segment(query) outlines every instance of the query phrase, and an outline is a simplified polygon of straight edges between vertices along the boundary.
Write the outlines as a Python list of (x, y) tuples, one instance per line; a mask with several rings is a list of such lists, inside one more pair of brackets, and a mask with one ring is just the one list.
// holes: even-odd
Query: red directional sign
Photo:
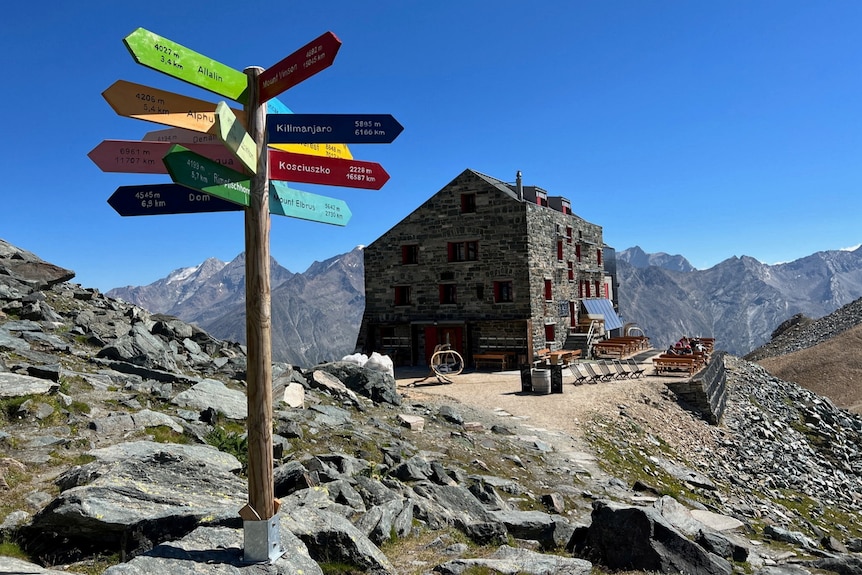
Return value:
[(275, 180), (378, 190), (391, 178), (379, 163), (314, 156), (285, 152), (278, 150), (269, 150), (269, 165), (270, 179)]
[[(104, 172), (163, 174), (168, 173), (162, 160), (171, 146), (172, 142), (145, 141), (104, 140), (88, 153), (88, 157)], [(187, 144), (188, 148), (195, 152), (220, 164), (238, 171), (242, 171), (243, 167), (230, 151), (221, 144)]]
[(332, 64), (342, 42), (331, 32), (327, 32), (261, 73), (258, 79), (260, 103), (265, 102), (328, 67)]

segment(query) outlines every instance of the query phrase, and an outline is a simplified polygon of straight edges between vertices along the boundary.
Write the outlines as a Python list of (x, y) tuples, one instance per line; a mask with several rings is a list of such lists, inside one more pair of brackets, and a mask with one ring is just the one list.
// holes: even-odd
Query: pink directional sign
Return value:
[[(167, 154), (173, 142), (157, 141), (140, 141), (104, 140), (88, 153), (88, 157), (104, 172), (163, 174), (168, 173), (161, 159)], [(229, 150), (219, 143), (212, 144), (185, 144), (189, 149), (224, 166), (242, 172), (242, 166)]]
[(314, 156), (285, 152), (277, 150), (269, 150), (269, 161), (270, 179), (275, 180), (378, 190), (387, 182), (390, 176), (378, 163)]
[(260, 102), (265, 102), (328, 67), (333, 63), (336, 54), (341, 45), (340, 40), (331, 32), (327, 32), (261, 73), (258, 78)]

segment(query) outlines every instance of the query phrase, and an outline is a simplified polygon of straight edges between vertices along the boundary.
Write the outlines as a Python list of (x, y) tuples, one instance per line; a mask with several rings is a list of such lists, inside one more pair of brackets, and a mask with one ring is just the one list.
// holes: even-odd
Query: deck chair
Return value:
[(598, 361), (597, 364), (603, 376), (603, 381), (609, 381), (616, 378), (616, 374), (615, 371), (611, 371), (609, 364), (605, 361)]
[(578, 385), (588, 380), (589, 376), (583, 373), (583, 372), (579, 367), (579, 363), (570, 363), (568, 367), (572, 373), (575, 378), (574, 385)]
[(587, 362), (587, 363), (580, 364), (585, 368), (589, 376), (586, 382), (591, 383), (596, 383), (604, 380), (604, 375), (597, 373), (593, 368), (591, 363)]
[(613, 366), (616, 371), (616, 379), (629, 379), (632, 375), (632, 373), (621, 360), (613, 360)]
[(645, 370), (638, 365), (632, 358), (629, 358), (626, 360), (629, 366), (632, 370), (631, 378), (638, 378), (643, 374)]

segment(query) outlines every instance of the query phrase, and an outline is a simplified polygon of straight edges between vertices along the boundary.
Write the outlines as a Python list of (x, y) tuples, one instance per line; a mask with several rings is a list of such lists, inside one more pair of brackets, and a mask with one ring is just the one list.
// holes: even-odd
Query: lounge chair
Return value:
[(585, 369), (589, 375), (587, 382), (590, 383), (596, 383), (600, 381), (604, 381), (605, 376), (596, 372), (593, 368), (591, 363), (587, 362), (582, 364)]
[(616, 379), (629, 379), (632, 375), (632, 373), (621, 360), (613, 360), (612, 363), (616, 371)]
[(644, 372), (644, 368), (641, 368), (631, 357), (626, 360), (632, 371), (631, 378), (639, 378)]
[(570, 363), (569, 366), (570, 370), (575, 378), (574, 385), (578, 385), (588, 380), (589, 376), (583, 373), (583, 372), (579, 367), (579, 363)]
[(604, 361), (598, 361), (597, 364), (601, 372), (604, 377), (604, 381), (609, 381), (616, 378), (616, 372), (612, 371), (608, 363)]

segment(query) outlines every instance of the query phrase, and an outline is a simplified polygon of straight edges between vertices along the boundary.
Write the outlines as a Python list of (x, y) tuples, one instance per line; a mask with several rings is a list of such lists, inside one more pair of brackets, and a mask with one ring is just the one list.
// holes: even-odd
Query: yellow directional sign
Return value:
[(352, 154), (346, 145), (342, 144), (270, 144), (269, 147), (279, 150), (293, 153), (343, 159), (353, 159)]
[(257, 148), (255, 143), (226, 103), (222, 101), (216, 106), (216, 134), (225, 145), (251, 173), (257, 173)]
[[(206, 133), (212, 129), (216, 122), (215, 104), (205, 101), (126, 81), (118, 80), (101, 94), (118, 115)], [(245, 123), (245, 113), (240, 110), (232, 110), (241, 123)]]

